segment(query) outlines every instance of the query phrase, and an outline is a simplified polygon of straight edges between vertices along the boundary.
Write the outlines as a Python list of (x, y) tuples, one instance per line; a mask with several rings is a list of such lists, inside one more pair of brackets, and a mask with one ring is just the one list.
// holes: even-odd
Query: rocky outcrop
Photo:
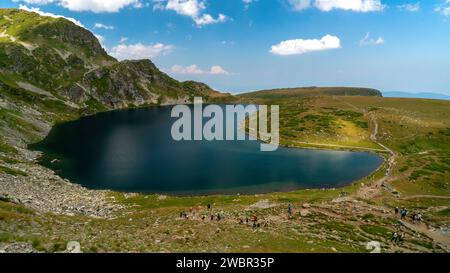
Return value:
[[(67, 215), (81, 215), (107, 218), (112, 217), (124, 207), (115, 204), (114, 198), (110, 196), (108, 191), (93, 190), (89, 190), (77, 184), (72, 183), (57, 176), (53, 171), (35, 164), (21, 164), (20, 168), (27, 176), (0, 173), (0, 198), (17, 204), (21, 204), (41, 212), (49, 212)], [(18, 168), (17, 164), (14, 168)]]
[(130, 104), (134, 105), (153, 104), (157, 104), (163, 97), (185, 97), (188, 95), (180, 88), (180, 84), (158, 70), (154, 64), (149, 60), (142, 60), (138, 61), (125, 61), (117, 63), (110, 66), (98, 68), (87, 73), (82, 80), (81, 84), (89, 95), (96, 100), (101, 102), (107, 106), (115, 108), (125, 107)]
[(25, 242), (15, 242), (8, 244), (0, 243), (0, 254), (3, 253), (40, 253), (40, 251), (36, 250), (31, 243)]

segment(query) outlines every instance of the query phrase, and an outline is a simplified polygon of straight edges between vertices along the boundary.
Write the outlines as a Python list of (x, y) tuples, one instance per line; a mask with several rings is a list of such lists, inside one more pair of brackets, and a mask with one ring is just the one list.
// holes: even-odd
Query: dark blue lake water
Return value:
[(130, 192), (163, 193), (182, 195), (205, 194), (261, 193), (292, 190), (302, 188), (326, 188), (343, 186), (366, 176), (378, 168), (384, 162), (381, 157), (373, 153), (280, 148), (274, 152), (260, 152), (260, 143), (256, 141), (174, 141), (171, 136), (171, 126), (176, 119), (170, 117), (171, 107), (149, 107), (151, 108), (124, 110), (104, 113), (55, 126), (44, 141), (30, 146), (33, 149), (43, 151), (45, 155), (41, 158), (40, 163), (54, 170), (61, 176), (91, 189), (107, 189)]

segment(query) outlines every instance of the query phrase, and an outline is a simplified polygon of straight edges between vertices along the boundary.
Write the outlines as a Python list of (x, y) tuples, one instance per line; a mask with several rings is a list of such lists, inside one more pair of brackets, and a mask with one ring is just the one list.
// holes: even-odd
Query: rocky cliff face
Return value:
[[(128, 61), (119, 62), (107, 54), (93, 34), (87, 30), (67, 20), (40, 16), (35, 13), (13, 9), (0, 9), (0, 81), (17, 92), (44, 96), (51, 100), (57, 100), (71, 106), (88, 112), (150, 104), (164, 104), (172, 101), (181, 102), (190, 102), (195, 95), (207, 96), (220, 94), (204, 84), (195, 82), (178, 82), (159, 70), (150, 60)], [(1, 96), (5, 97), (6, 92), (1, 92)]]

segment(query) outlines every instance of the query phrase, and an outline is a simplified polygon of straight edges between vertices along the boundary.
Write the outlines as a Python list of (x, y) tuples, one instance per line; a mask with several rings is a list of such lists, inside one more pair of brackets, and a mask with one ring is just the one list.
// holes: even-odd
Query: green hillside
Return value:
[(264, 90), (246, 93), (239, 95), (240, 97), (249, 98), (272, 99), (294, 98), (305, 97), (317, 96), (324, 95), (334, 95), (357, 96), (382, 96), (380, 91), (374, 89), (366, 88), (344, 87), (301, 87), (297, 88), (287, 88)]

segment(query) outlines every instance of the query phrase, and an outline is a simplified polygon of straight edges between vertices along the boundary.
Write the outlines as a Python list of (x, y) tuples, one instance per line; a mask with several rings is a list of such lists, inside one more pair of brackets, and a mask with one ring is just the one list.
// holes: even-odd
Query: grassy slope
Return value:
[[(384, 190), (375, 199), (336, 203), (330, 201), (343, 195), (352, 196), (358, 192), (361, 183), (369, 184), (383, 177), (386, 166), (358, 183), (336, 190), (302, 190), (286, 193), (241, 196), (163, 197), (156, 195), (143, 195), (129, 196), (119, 193), (112, 194), (117, 201), (128, 206), (127, 213), (113, 220), (95, 219), (79, 216), (39, 215), (18, 205), (0, 202), (0, 231), (0, 241), (27, 241), (44, 251), (54, 251), (62, 248), (68, 240), (80, 240), (84, 251), (173, 251), (304, 252), (365, 252), (365, 243), (372, 240), (381, 241), (384, 251), (442, 251), (440, 244), (419, 231), (401, 228), (406, 234), (406, 242), (400, 246), (390, 243), (390, 234), (399, 228), (398, 221), (391, 211), (394, 206), (404, 206), (422, 211), (427, 222), (435, 226), (449, 225), (448, 213), (449, 199), (418, 196), (423, 194), (449, 196), (448, 146), (449, 102), (428, 100), (390, 99), (374, 97), (334, 96), (317, 96), (319, 97), (257, 100), (262, 103), (279, 104), (281, 109), (282, 143), (303, 148), (304, 144), (294, 144), (296, 140), (311, 140), (329, 143), (374, 147), (369, 138), (371, 125), (366, 113), (374, 114), (379, 124), (379, 140), (393, 149), (399, 154), (394, 167), (392, 184), (402, 197), (398, 198)], [(238, 218), (249, 217), (255, 213), (267, 225), (255, 231), (251, 227), (238, 224)], [(205, 209), (206, 204), (213, 204), (212, 214), (221, 213), (225, 220), (219, 221), (201, 220), (199, 215), (209, 216), (211, 212)], [(197, 208), (197, 217), (189, 220), (181, 220), (178, 216), (181, 211), (189, 211), (190, 208)], [(267, 200), (276, 207), (263, 209), (250, 206), (261, 200)], [(295, 205), (295, 213), (293, 219), (288, 219), (286, 208), (288, 201)], [(307, 216), (299, 216), (304, 203), (310, 203)], [(78, 225), (86, 225), (86, 229), (71, 228)], [(342, 138), (338, 142), (336, 136)]]
[[(329, 145), (344, 145), (346, 149), (353, 146), (371, 148), (382, 148), (371, 140), (370, 136), (374, 129), (373, 118), (379, 125), (377, 137), (379, 141), (393, 150), (399, 155), (394, 170), (399, 182), (395, 181), (392, 183), (406, 194), (450, 194), (449, 174), (450, 168), (450, 144), (449, 140), (450, 132), (450, 102), (439, 100), (388, 98), (369, 96), (314, 96), (294, 98), (290, 96), (281, 98), (276, 94), (266, 94), (264, 100), (257, 95), (255, 101), (259, 103), (274, 104), (280, 104), (280, 124), (281, 144), (297, 147), (312, 147), (308, 143), (313, 143)], [(242, 97), (250, 98), (251, 94)]]
[(449, 140), (450, 132), (450, 105), (449, 101), (413, 99), (401, 99), (358, 97), (344, 97), (341, 102), (350, 104), (360, 109), (368, 109), (375, 117), (379, 124), (379, 140), (399, 154), (394, 169), (394, 175), (398, 178), (392, 184), (405, 194), (421, 194), (450, 195), (450, 144)]

